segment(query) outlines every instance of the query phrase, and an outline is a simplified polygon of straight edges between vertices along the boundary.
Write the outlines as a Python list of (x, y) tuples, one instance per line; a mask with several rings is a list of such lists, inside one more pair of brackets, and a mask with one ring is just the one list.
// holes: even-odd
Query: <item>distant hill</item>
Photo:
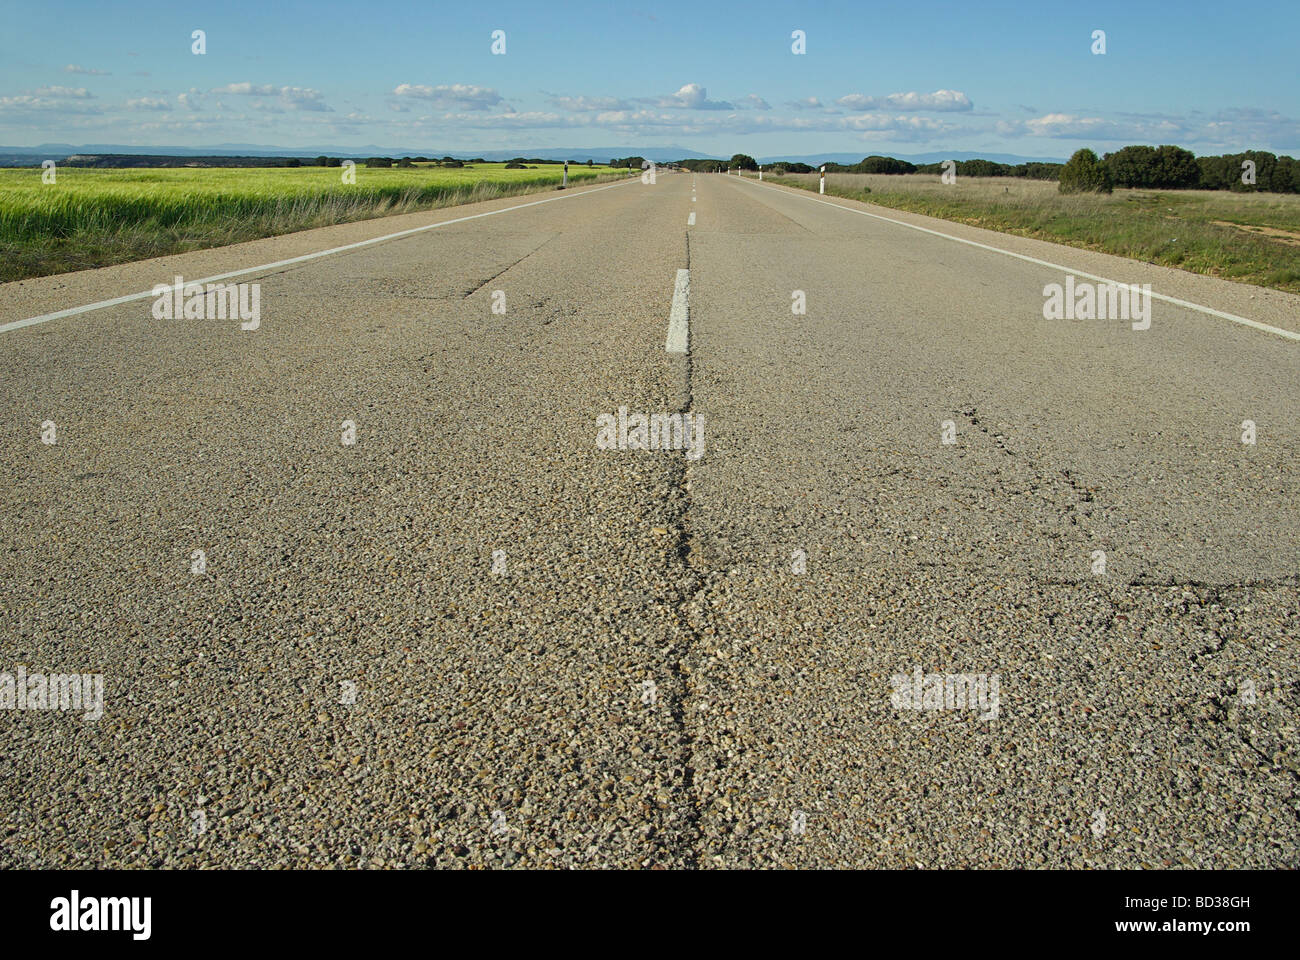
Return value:
[(906, 154), (887, 151), (874, 151), (869, 149), (853, 153), (833, 153), (797, 156), (785, 155), (774, 155), (756, 158), (758, 163), (765, 164), (781, 161), (800, 162), (815, 166), (827, 162), (846, 164), (856, 164), (868, 156), (876, 155), (889, 156), (919, 165), (940, 162), (951, 159), (955, 161), (977, 159), (983, 159), (999, 163), (1016, 164), (1035, 162), (1066, 163), (1066, 158), (1050, 157), (1028, 157), (1000, 153), (955, 151), (918, 154)]
[[(523, 146), (506, 150), (472, 150), (423, 147), (404, 147), (319, 145), (295, 148), (247, 144), (223, 144), (195, 147), (155, 145), (142, 146), (117, 144), (70, 144), (48, 143), (33, 147), (0, 147), (0, 166), (36, 166), (44, 159), (61, 161), (73, 155), (124, 155), (203, 158), (232, 157), (257, 158), (313, 158), (320, 155), (348, 158), (423, 156), (432, 157), (452, 156), (464, 159), (479, 157), (493, 161), (506, 160), (520, 156), (538, 159), (604, 162), (617, 157), (640, 156), (658, 162), (708, 158), (712, 156), (677, 146), (656, 147), (630, 146), (568, 148), (535, 148)], [(887, 155), (919, 164), (956, 160), (983, 159), (1004, 163), (1050, 162), (1065, 163), (1065, 157), (1027, 157), (1009, 154), (960, 151), (901, 154), (885, 151)], [(758, 162), (768, 164), (781, 160), (817, 165), (824, 162), (851, 164), (880, 151), (866, 149), (853, 153), (842, 152), (813, 155), (771, 155), (759, 157)]]
[(523, 146), (506, 150), (471, 150), (424, 147), (404, 147), (380, 146), (346, 147), (322, 145), (293, 148), (245, 144), (225, 144), (196, 147), (108, 144), (68, 144), (48, 143), (33, 147), (16, 147), (0, 146), (0, 166), (35, 166), (45, 159), (60, 161), (74, 155), (131, 155), (155, 157), (178, 157), (313, 158), (321, 155), (344, 158), (395, 157), (412, 156), (474, 158), (496, 161), (519, 157), (584, 162), (588, 159), (602, 163), (616, 157), (640, 156), (658, 162), (702, 158), (709, 156), (677, 146), (655, 147), (637, 147), (631, 146), (568, 148), (536, 148)]

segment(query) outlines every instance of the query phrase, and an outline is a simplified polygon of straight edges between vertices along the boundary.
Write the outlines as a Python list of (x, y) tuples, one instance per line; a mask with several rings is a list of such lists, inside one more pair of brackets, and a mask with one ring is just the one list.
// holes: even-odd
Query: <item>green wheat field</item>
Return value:
[[(551, 164), (507, 170), (504, 163), (476, 163), (457, 168), (418, 164), (412, 167), (372, 168), (357, 163), (354, 184), (343, 183), (341, 167), (111, 169), (58, 167), (54, 184), (43, 183), (41, 169), (0, 169), (0, 282), (107, 265), (277, 235), (310, 228), (550, 189), (561, 185), (563, 167)], [(629, 171), (600, 166), (570, 165), (569, 182), (579, 184), (626, 177)]]

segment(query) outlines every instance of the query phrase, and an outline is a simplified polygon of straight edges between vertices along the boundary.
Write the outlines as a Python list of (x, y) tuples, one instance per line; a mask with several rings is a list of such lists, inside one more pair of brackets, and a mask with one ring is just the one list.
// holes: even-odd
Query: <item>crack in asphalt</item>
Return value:
[[(694, 544), (690, 520), (691, 497), (690, 488), (691, 465), (682, 449), (669, 463), (668, 496), (669, 514), (666, 523), (671, 539), (669, 579), (676, 585), (673, 613), (684, 641), (675, 647), (670, 665), (670, 675), (680, 692), (670, 709), (682, 756), (682, 777), (680, 789), (685, 808), (682, 815), (687, 828), (672, 851), (687, 868), (698, 869), (700, 848), (703, 837), (700, 825), (700, 800), (695, 785), (695, 741), (686, 718), (686, 709), (691, 687), (691, 670), (687, 660), (702, 638), (693, 621), (691, 605), (704, 591), (704, 582), (697, 567), (699, 556)], [(693, 396), (692, 386), (693, 366), (692, 353), (688, 350), (681, 358), (682, 391), (674, 413), (692, 413)], [(689, 234), (686, 234), (685, 253), (686, 270), (690, 269)]]
[(462, 296), (462, 300), (467, 299), (475, 293), (525, 260), (534, 255), (553, 240), (556, 235), (552, 235), (543, 240), (540, 244), (480, 283), (476, 286), (466, 291)]

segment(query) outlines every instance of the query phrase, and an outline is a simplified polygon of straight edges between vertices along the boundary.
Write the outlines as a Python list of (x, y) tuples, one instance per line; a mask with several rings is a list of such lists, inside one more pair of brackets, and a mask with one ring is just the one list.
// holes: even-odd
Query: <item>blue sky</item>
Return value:
[[(950, 150), (1064, 157), (1082, 145), (1102, 151), (1130, 143), (1177, 143), (1204, 154), (1255, 148), (1300, 154), (1300, 95), (1297, 91), (1300, 1), (1074, 2), (772, 3), (596, 3), (537, 0), (528, 3), (354, 2), (3, 2), (0, 15), (0, 145), (30, 146), (45, 142), (193, 146), (239, 143), (284, 146), (403, 146), (424, 152), (672, 144), (713, 155), (911, 154)], [(506, 55), (491, 54), (493, 30), (505, 30)], [(190, 52), (195, 28), (206, 31), (206, 54)], [(1092, 54), (1093, 30), (1106, 31), (1106, 54)], [(791, 52), (793, 30), (806, 32), (806, 54)]]

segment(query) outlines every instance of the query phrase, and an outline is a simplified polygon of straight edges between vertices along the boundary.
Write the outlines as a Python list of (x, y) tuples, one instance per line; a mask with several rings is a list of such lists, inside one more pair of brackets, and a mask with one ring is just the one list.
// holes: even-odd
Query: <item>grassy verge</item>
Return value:
[[(936, 175), (903, 175), (827, 174), (826, 193), (994, 230), (1118, 255), (1300, 294), (1300, 195), (1211, 191), (1160, 191), (1117, 189), (1112, 195), (1061, 195), (1055, 182), (1002, 178), (959, 178), (956, 184), (943, 184)], [(765, 177), (765, 181), (817, 191), (819, 178), (815, 174)]]
[[(224, 245), (323, 226), (554, 189), (563, 179), (560, 167), (506, 170), (503, 164), (475, 164), (460, 168), (355, 168), (356, 184), (343, 184), (341, 168), (272, 168), (58, 169), (55, 184), (42, 184), (40, 169), (0, 169), (0, 282), (108, 265)], [(571, 186), (626, 177), (626, 171), (584, 166), (569, 169)]]

